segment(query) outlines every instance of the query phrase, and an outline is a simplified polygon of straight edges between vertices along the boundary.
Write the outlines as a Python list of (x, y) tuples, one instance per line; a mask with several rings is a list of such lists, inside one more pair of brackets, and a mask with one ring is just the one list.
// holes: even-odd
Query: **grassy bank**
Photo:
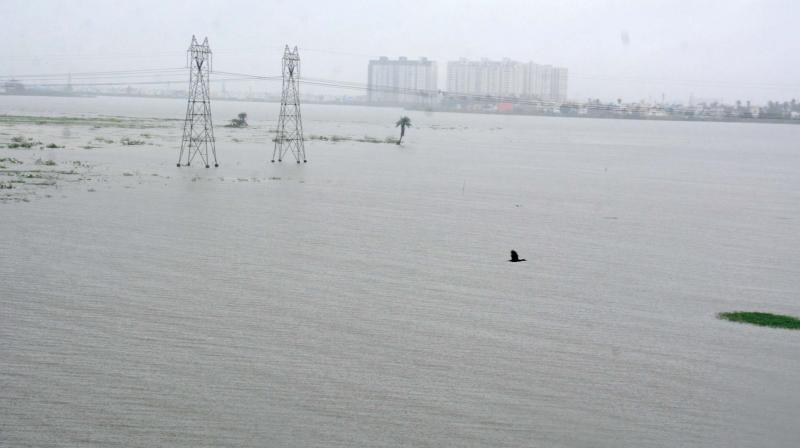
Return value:
[(365, 136), (362, 138), (356, 138), (348, 136), (333, 135), (331, 136), (317, 135), (311, 134), (307, 136), (306, 140), (329, 141), (333, 142), (348, 141), (352, 141), (364, 143), (382, 143), (395, 144), (397, 143), (397, 139), (391, 136), (381, 139), (369, 136)]
[(8, 115), (2, 114), (0, 117), (0, 125), (46, 125), (69, 126), (85, 126), (95, 128), (162, 128), (174, 126), (174, 122), (183, 121), (178, 119), (111, 117), (106, 116), (88, 117), (64, 116), (34, 116)]

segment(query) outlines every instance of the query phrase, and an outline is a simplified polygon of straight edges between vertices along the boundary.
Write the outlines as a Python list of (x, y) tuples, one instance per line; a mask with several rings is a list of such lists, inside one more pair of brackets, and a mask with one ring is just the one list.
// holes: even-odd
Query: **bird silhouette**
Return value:
[(520, 259), (516, 251), (515, 250), (511, 250), (510, 256), (511, 254), (511, 259), (507, 261), (512, 262), (521, 262), (528, 261), (525, 259)]

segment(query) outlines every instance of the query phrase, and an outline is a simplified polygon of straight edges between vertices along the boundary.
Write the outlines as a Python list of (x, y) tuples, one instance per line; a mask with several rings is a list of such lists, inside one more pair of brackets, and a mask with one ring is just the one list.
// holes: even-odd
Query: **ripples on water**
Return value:
[[(799, 315), (800, 158), (797, 126), (572, 119), (409, 113), (414, 124), (403, 147), (385, 144), (309, 142), (309, 165), (269, 165), (268, 130), (277, 114), (276, 105), (217, 102), (217, 121), (245, 110), (257, 127), (244, 131), (217, 130), (220, 169), (174, 168), (180, 129), (148, 130), (162, 146), (51, 153), (56, 158), (89, 160), (105, 178), (89, 193), (83, 184), (62, 184), (52, 198), (0, 205), (0, 446), (41, 446), (797, 446), (800, 397), (798, 333), (731, 324), (713, 318), (720, 311), (748, 308)], [(171, 100), (2, 98), (3, 114), (93, 113), (180, 118), (184, 102)], [(304, 109), (307, 133), (384, 137), (392, 135), (399, 110), (309, 106)], [(91, 128), (71, 128), (69, 138), (93, 138)], [(513, 247), (528, 263), (505, 263)], [(25, 132), (63, 132), (34, 127)]]

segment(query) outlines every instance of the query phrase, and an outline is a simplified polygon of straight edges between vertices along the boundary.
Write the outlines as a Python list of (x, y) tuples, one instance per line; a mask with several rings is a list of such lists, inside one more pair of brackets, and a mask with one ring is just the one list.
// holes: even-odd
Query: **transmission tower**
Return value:
[(282, 61), (282, 90), (280, 114), (278, 122), (277, 133), (274, 141), (275, 145), (271, 162), (275, 162), (277, 154), (277, 161), (281, 162), (286, 153), (291, 151), (298, 164), (302, 161), (307, 163), (304, 145), (299, 95), (300, 61), (297, 46), (291, 52), (287, 44)]
[(209, 93), (209, 77), (211, 70), (212, 55), (207, 38), (199, 45), (194, 35), (191, 44), (187, 52), (187, 65), (190, 71), (190, 90), (184, 127), (181, 149), (177, 165), (179, 168), (183, 162), (188, 167), (198, 154), (206, 168), (210, 167), (209, 146), (211, 151), (215, 167), (219, 167), (216, 156)]

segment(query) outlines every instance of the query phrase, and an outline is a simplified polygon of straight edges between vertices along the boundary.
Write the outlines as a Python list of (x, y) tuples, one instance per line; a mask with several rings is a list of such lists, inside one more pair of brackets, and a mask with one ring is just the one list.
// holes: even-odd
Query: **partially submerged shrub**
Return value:
[(225, 125), (225, 127), (236, 128), (241, 128), (249, 126), (246, 120), (248, 118), (246, 113), (243, 112), (238, 114), (237, 118), (232, 119), (229, 124)]
[(378, 138), (370, 136), (366, 136), (359, 138), (354, 139), (353, 137), (337, 135), (328, 136), (311, 134), (307, 136), (307, 140), (328, 141), (336, 142), (345, 141), (354, 141), (364, 143), (387, 143), (396, 144), (398, 140), (393, 137), (387, 137), (382, 140)]
[(129, 137), (124, 137), (119, 141), (124, 145), (128, 146), (135, 145), (143, 145), (147, 143), (143, 140), (141, 140), (133, 139)]
[(16, 143), (12, 143), (8, 144), (8, 148), (11, 149), (16, 149), (21, 148), (28, 149), (32, 148), (35, 144), (34, 142), (27, 141), (29, 142)]
[(11, 142), (6, 146), (11, 149), (15, 149), (20, 148), (29, 149), (35, 146), (41, 146), (42, 142), (38, 141), (34, 141), (34, 139), (29, 137), (20, 136), (16, 136), (11, 138)]
[(355, 140), (359, 142), (374, 143), (381, 143), (381, 140), (370, 136), (364, 136), (364, 138)]

